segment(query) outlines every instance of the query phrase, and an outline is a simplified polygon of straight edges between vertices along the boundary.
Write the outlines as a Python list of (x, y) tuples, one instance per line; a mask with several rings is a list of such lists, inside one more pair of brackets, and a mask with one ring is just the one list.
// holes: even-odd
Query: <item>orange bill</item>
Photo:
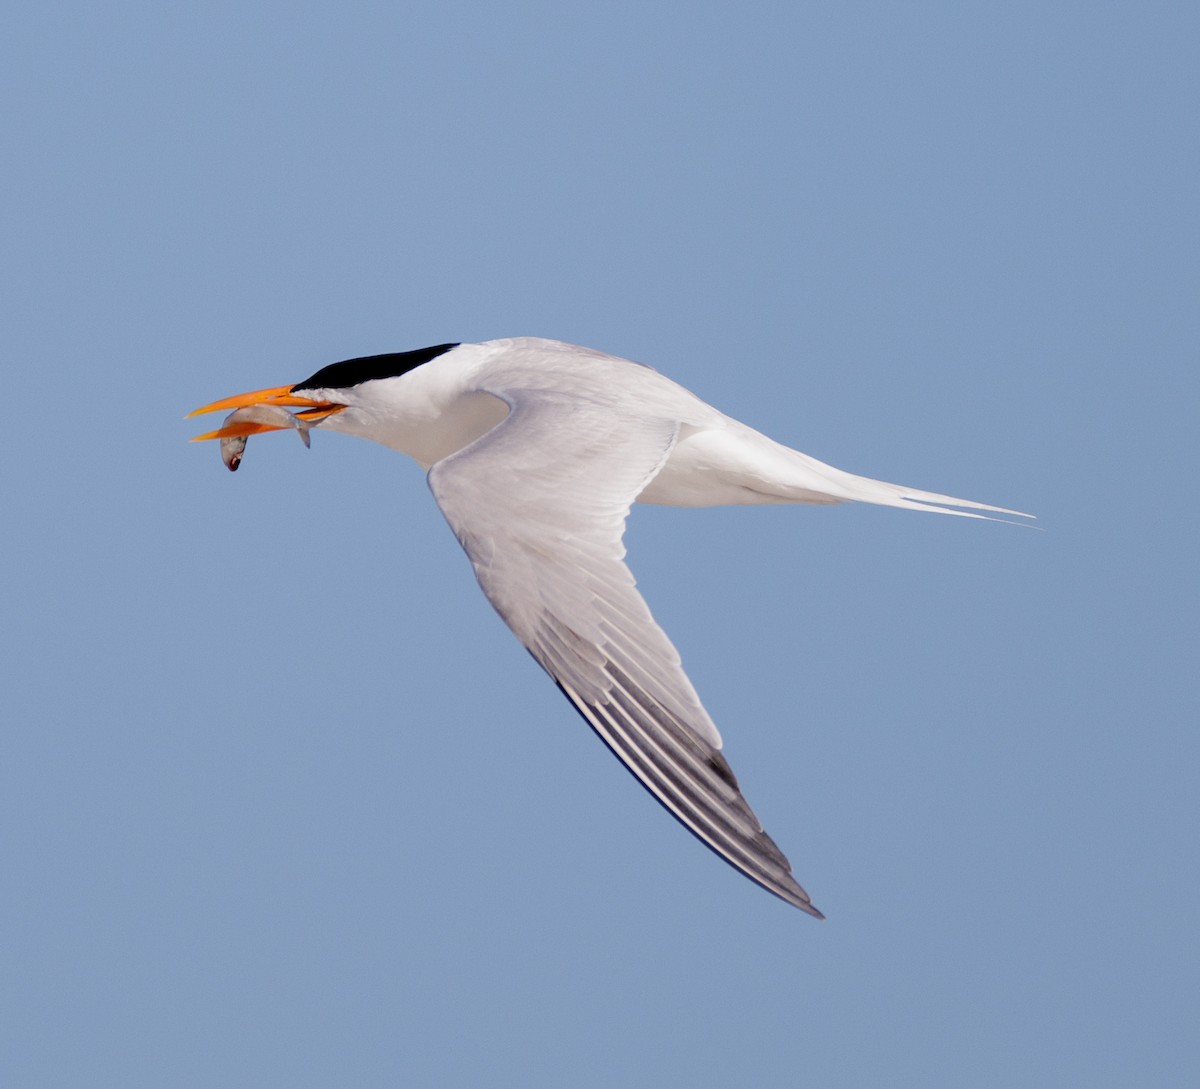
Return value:
[(321, 404), (309, 398), (297, 397), (291, 393), (292, 386), (281, 386), (237, 395), (216, 401), (188, 413), (186, 418), (223, 410), (231, 410), (258, 404), (267, 404), (283, 406), (300, 406), (312, 408)]
[[(233, 396), (213, 402), (189, 413), (187, 418), (218, 411), (228, 411), (259, 405), (301, 408), (295, 415), (309, 423), (320, 420), (344, 409), (346, 405), (293, 395), (291, 386), (280, 386)], [(288, 424), (279, 424), (262, 421), (242, 420), (197, 436), (192, 441), (240, 437), (288, 428)]]

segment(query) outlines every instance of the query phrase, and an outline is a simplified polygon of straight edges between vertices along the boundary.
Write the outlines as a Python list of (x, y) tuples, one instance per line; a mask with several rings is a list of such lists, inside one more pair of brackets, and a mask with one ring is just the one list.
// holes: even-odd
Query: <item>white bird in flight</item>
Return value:
[(815, 917), (822, 917), (744, 798), (722, 751), (721, 737), (685, 673), (678, 652), (653, 618), (624, 560), (623, 531), (633, 502), (692, 507), (739, 504), (867, 502), (913, 510), (986, 517), (950, 507), (1022, 516), (1019, 512), (857, 476), (784, 446), (720, 412), (650, 367), (583, 347), (541, 338), (513, 338), (356, 358), (328, 365), (298, 384), (257, 391), (214, 402), (190, 414), (235, 409), (226, 427), (197, 437), (242, 440), (250, 434), (298, 426), (287, 412), (240, 412), (253, 406), (289, 407), (308, 426), (369, 439), (411, 456), (425, 469), (436, 501), (469, 558), (481, 588), (497, 612), (597, 734), (662, 805), (713, 851), (768, 891)]

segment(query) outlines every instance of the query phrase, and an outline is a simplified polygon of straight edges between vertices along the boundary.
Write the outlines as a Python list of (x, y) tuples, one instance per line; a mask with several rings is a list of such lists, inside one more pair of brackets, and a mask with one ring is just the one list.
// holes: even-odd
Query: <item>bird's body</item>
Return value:
[(343, 361), (324, 368), (303, 383), (219, 401), (200, 412), (252, 404), (299, 405), (312, 426), (369, 439), (407, 454), (429, 470), (429, 485), (493, 606), (588, 722), (656, 798), (707, 845), (769, 891), (818, 916), (783, 856), (747, 805), (720, 750), (721, 738), (681, 666), (677, 652), (651, 616), (624, 561), (623, 530), (634, 501), (678, 506), (859, 501), (974, 516), (946, 505), (1005, 513), (1015, 512), (848, 474), (773, 441), (715, 409), (649, 367), (565, 343), (535, 338), (515, 338)]

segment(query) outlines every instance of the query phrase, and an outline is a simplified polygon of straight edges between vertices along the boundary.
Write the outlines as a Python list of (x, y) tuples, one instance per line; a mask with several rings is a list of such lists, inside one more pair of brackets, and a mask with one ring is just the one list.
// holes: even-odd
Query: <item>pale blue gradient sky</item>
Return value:
[[(1197, 1083), (1196, 427), (1200, 248), (1194, 4), (749, 4), (732, 5), (46, 4), (7, 13), (0, 48), (5, 164), (0, 220), (5, 372), (0, 771), (0, 1083), (10, 1087), (327, 1086), (1192, 1086)], [(605, 752), (490, 612), (414, 466), (385, 450), (329, 435), (256, 441), (234, 477), (181, 415), (213, 397), (294, 380), (349, 355), (519, 334), (559, 337), (646, 361), (771, 436), (853, 471), (1036, 512), (1045, 532), (866, 508), (634, 512), (631, 565), (715, 717), (747, 794), (829, 921), (813, 922), (736, 876), (668, 819)]]

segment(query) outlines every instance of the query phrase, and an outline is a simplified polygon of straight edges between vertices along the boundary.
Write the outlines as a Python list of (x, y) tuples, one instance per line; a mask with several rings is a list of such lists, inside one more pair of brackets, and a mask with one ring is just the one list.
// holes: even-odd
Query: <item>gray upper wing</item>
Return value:
[(720, 749), (720, 737), (681, 667), (679, 655), (651, 615), (625, 562), (622, 535), (631, 503), (662, 466), (676, 441), (678, 426), (673, 419), (655, 419), (540, 390), (504, 392), (511, 414), (484, 437), (432, 466), (428, 481), (438, 504), (469, 557), (481, 587), (497, 611), (595, 731), (664, 807), (716, 853), (775, 895), (818, 917), (805, 891), (793, 880), (788, 862), (749, 808)]

